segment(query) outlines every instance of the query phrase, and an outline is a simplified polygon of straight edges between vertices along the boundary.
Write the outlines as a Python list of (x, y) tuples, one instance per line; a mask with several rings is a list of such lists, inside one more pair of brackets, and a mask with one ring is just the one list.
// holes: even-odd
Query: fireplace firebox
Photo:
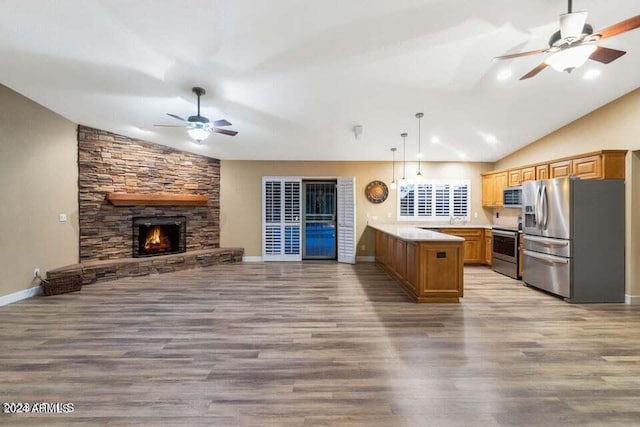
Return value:
[(133, 257), (144, 257), (186, 252), (186, 217), (182, 216), (175, 217), (137, 217), (133, 219)]

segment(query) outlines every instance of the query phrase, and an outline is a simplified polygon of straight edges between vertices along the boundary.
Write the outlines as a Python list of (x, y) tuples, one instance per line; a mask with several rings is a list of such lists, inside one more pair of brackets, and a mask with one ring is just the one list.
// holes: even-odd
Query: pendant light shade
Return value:
[(400, 135), (403, 139), (403, 172), (402, 177), (400, 181), (401, 186), (402, 185), (406, 184), (407, 181), (406, 176), (406, 137), (409, 135), (405, 132)]
[(423, 154), (422, 156), (421, 145), (421, 120), (424, 116), (424, 114), (422, 113), (416, 113), (415, 117), (418, 119), (418, 152), (417, 156), (418, 160), (418, 171), (416, 177), (417, 180), (422, 180), (423, 176), (421, 172), (421, 165)]
[(389, 150), (392, 152), (392, 180), (390, 184), (390, 189), (394, 190), (398, 187), (397, 186), (395, 179), (395, 152), (398, 150), (394, 147)]

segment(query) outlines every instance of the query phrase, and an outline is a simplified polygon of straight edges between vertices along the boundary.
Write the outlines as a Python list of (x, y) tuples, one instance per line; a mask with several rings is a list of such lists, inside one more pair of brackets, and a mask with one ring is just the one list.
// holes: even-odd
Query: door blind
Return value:
[(263, 261), (301, 261), (301, 180), (297, 178), (263, 177)]

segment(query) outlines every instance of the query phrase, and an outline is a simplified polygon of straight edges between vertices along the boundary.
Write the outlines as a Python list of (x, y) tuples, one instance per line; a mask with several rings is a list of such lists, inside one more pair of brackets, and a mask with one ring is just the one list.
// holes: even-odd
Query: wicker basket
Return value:
[(49, 296), (73, 292), (81, 290), (82, 284), (82, 280), (80, 275), (72, 275), (49, 279), (41, 279), (41, 287), (45, 296)]

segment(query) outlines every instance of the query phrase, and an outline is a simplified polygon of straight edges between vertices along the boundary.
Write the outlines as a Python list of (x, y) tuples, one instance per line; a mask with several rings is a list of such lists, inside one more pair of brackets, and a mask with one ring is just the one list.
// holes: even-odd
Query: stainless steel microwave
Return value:
[(522, 208), (522, 187), (508, 187), (503, 190), (503, 206), (507, 208)]

